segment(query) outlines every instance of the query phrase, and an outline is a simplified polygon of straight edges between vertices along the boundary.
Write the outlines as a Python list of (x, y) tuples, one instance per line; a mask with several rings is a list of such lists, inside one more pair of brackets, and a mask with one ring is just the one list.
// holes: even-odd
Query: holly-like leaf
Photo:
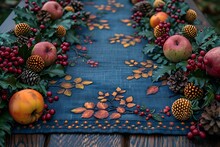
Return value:
[(109, 115), (108, 111), (104, 110), (100, 110), (98, 111), (94, 114), (94, 118), (95, 117), (99, 119), (104, 119), (108, 117)]
[(78, 43), (80, 43), (80, 40), (75, 36), (77, 36), (73, 29), (71, 29), (67, 31), (65, 38), (67, 42)]
[(143, 50), (143, 52), (146, 56), (148, 53), (153, 53), (157, 48), (158, 50), (158, 46), (154, 44), (146, 44), (146, 45)]
[(107, 109), (108, 108), (108, 104), (100, 102), (97, 103), (97, 108), (102, 109)]
[(19, 48), (18, 52), (19, 56), (21, 56), (25, 61), (29, 58), (27, 57), (30, 57), (32, 50), (33, 49), (29, 49), (27, 45), (23, 45), (23, 46)]
[(169, 74), (170, 75), (172, 71), (176, 70), (176, 66), (174, 64), (171, 64), (167, 65), (162, 65), (158, 67), (156, 71), (154, 71), (154, 74), (152, 76), (153, 82), (158, 81), (158, 79), (165, 75), (165, 74)]
[(205, 84), (209, 82), (210, 80), (210, 79), (206, 74), (206, 73), (198, 69), (198, 70), (195, 71), (188, 76), (188, 81), (194, 83), (195, 85), (200, 87), (201, 88), (205, 86)]
[(88, 110), (84, 111), (81, 117), (82, 118), (89, 118), (93, 116), (94, 112), (94, 110)]
[(72, 26), (72, 24), (73, 26), (75, 22), (73, 21), (75, 20), (69, 19), (59, 19), (55, 21), (54, 24), (53, 26), (52, 24), (52, 28), (56, 28), (60, 25), (61, 25), (67, 30), (69, 30)]
[(215, 92), (213, 87), (210, 85), (206, 88), (207, 91), (204, 98), (204, 102), (202, 106), (202, 108), (206, 107), (206, 106), (210, 105), (210, 103), (214, 100), (215, 96)]
[(147, 95), (154, 94), (158, 92), (159, 88), (158, 86), (152, 86), (148, 87), (147, 91)]
[(46, 69), (44, 70), (39, 74), (42, 76), (46, 76), (47, 75), (52, 78), (58, 76), (58, 77), (62, 77), (66, 75), (64, 71), (64, 67), (62, 65), (58, 64), (54, 64), (50, 66)]
[(110, 115), (110, 119), (117, 119), (121, 117), (121, 114), (116, 112), (115, 112)]
[(87, 110), (86, 108), (82, 107), (77, 107), (79, 108), (75, 108), (71, 110), (71, 112), (76, 113), (81, 113)]
[(164, 119), (162, 119), (160, 114), (152, 114), (152, 118), (157, 121), (161, 121), (160, 122)]
[(208, 38), (212, 38), (210, 37), (215, 34), (215, 32), (214, 28), (208, 27), (209, 28), (205, 28), (201, 31), (198, 31), (197, 36), (195, 38), (196, 42), (199, 46), (204, 43), (205, 43), (205, 42)]

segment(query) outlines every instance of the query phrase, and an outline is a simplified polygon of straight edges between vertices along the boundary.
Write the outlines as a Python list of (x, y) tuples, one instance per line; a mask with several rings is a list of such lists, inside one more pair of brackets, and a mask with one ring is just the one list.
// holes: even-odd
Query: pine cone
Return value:
[(66, 29), (61, 25), (60, 24), (57, 28), (57, 29), (56, 33), (58, 37), (64, 37), (66, 34)]
[(215, 135), (220, 135), (220, 103), (216, 101), (214, 101), (210, 106), (206, 107), (205, 107), (204, 111), (201, 115), (200, 122), (202, 125), (204, 129), (208, 134)]
[(160, 28), (158, 24), (154, 29), (154, 35), (156, 38), (160, 37), (164, 34), (166, 33), (166, 29), (164, 28)]
[(72, 5), (72, 8), (76, 11), (74, 12), (82, 11), (84, 8), (84, 6), (82, 2), (78, 1), (75, 1), (75, 0), (71, 2), (70, 5), (71, 7)]
[(197, 86), (196, 86), (192, 83), (188, 83), (186, 87), (184, 89), (184, 94), (187, 99), (192, 100), (201, 98), (203, 95), (203, 90), (201, 89)]
[(183, 93), (183, 89), (184, 89), (188, 82), (188, 80), (187, 76), (184, 75), (182, 70), (178, 70), (178, 71), (168, 77), (167, 85), (169, 85), (169, 89), (176, 93)]
[(30, 27), (27, 23), (18, 23), (20, 24), (16, 24), (14, 31), (15, 35), (17, 36), (24, 35), (24, 36), (28, 34), (29, 33), (31, 28)]
[(36, 73), (30, 70), (26, 69), (22, 72), (22, 73), (20, 77), (21, 78), (21, 82), (22, 82), (31, 86), (38, 84), (40, 81), (40, 76)]
[(153, 4), (154, 8), (157, 8), (165, 5), (165, 2), (162, 0), (155, 0)]
[(142, 13), (143, 15), (144, 16), (151, 17), (153, 13), (153, 8), (151, 4), (149, 2), (145, 1), (142, 1), (137, 3), (133, 6), (132, 11), (134, 13), (136, 13), (138, 11)]
[(29, 40), (29, 37), (28, 37), (21, 35), (16, 38), (18, 38), (17, 41), (19, 44), (27, 44)]
[(186, 13), (185, 18), (186, 21), (190, 23), (193, 23), (196, 18), (197, 18), (197, 14), (193, 9), (189, 9)]
[(189, 38), (195, 38), (197, 34), (197, 28), (193, 25), (188, 25), (184, 26), (182, 31), (184, 36), (188, 37)]
[(40, 10), (40, 12), (39, 10), (36, 16), (38, 21), (42, 23), (43, 22), (47, 22), (51, 20), (51, 14), (44, 10)]
[(172, 104), (172, 110), (173, 116), (177, 119), (181, 121), (184, 121), (190, 118), (192, 114), (192, 106), (189, 100), (182, 98), (178, 99)]
[(29, 57), (26, 62), (27, 68), (33, 71), (34, 72), (38, 72), (42, 71), (45, 65), (44, 60), (38, 55), (33, 55)]

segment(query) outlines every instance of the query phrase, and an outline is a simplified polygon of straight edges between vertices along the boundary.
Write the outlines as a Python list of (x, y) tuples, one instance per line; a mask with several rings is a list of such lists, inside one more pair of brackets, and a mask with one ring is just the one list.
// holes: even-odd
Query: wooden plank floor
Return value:
[[(126, 147), (164, 147), (220, 147), (220, 140), (216, 137), (211, 137), (204, 140), (188, 140), (186, 136), (176, 136), (154, 135), (140, 135), (118, 134), (30, 134), (18, 134), (12, 135), (7, 137), (6, 144), (7, 147), (84, 147), (88, 147), (92, 146), (97, 147), (121, 147), (119, 146)], [(205, 19), (202, 13), (198, 9), (195, 4), (192, 0), (187, 0), (191, 8), (197, 11), (198, 17), (202, 24), (200, 27), (209, 26), (209, 23)], [(12, 19), (14, 15), (13, 16), (13, 12), (5, 21), (0, 28), (0, 32), (5, 31), (9, 31), (13, 23)], [(18, 5), (23, 5), (24, 3), (22, 2)]]

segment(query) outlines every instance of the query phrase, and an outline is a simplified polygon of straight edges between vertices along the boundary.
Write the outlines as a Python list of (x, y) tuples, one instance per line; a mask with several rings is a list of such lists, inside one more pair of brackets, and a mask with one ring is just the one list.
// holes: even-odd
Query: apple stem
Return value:
[(179, 44), (180, 43), (176, 40), (175, 42), (177, 46)]

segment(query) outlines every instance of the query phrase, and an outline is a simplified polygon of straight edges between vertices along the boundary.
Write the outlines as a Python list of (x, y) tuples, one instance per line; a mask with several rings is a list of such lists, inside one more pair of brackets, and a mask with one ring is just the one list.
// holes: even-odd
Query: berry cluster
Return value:
[(206, 135), (204, 131), (200, 131), (203, 129), (202, 128), (201, 124), (196, 125), (198, 124), (194, 124), (190, 126), (190, 133), (189, 131), (187, 135), (188, 139), (192, 139), (196, 136), (198, 136), (203, 139), (206, 138)]
[(68, 51), (70, 50), (70, 43), (66, 42), (63, 42), (60, 47), (61, 47), (62, 51), (63, 55), (64, 54)]
[(219, 103), (220, 101), (220, 94), (216, 94), (215, 97), (215, 101), (216, 99)]
[(131, 26), (134, 28), (137, 28), (135, 27), (139, 25), (141, 20), (143, 16), (142, 12), (138, 11), (134, 13), (131, 17), (131, 18), (134, 22), (135, 23)]
[(199, 69), (204, 70), (205, 70), (205, 64), (208, 64), (206, 63), (208, 62), (203, 59), (206, 53), (206, 52), (202, 50), (199, 54), (197, 58), (197, 55), (196, 54), (192, 54), (190, 59), (188, 59), (187, 63), (188, 63), (186, 67), (188, 72), (190, 72), (194, 71), (199, 68)]
[(152, 114), (150, 109), (148, 108), (144, 108), (139, 105), (137, 105), (136, 108), (133, 113), (143, 117), (143, 116), (147, 118), (144, 119), (149, 120), (151, 117), (152, 119)]
[(158, 31), (161, 32), (159, 31), (163, 31), (163, 34), (159, 37), (156, 38), (155, 43), (160, 46), (164, 46), (163, 45), (168, 38), (170, 37), (169, 33), (170, 29), (170, 25), (171, 26), (169, 22), (160, 22)]
[(56, 64), (60, 64), (64, 66), (67, 66), (68, 64), (68, 55), (64, 54), (59, 54), (57, 57), (58, 61), (57, 59)]
[(22, 68), (18, 67), (21, 66), (24, 64), (24, 59), (18, 55), (18, 48), (17, 46), (11, 47), (13, 48), (2, 46), (0, 48), (0, 69), (4, 70), (3, 71), (15, 74), (21, 74), (22, 72)]
[(165, 106), (165, 107), (162, 112), (163, 113), (167, 115), (167, 116), (171, 116), (170, 110), (172, 109), (168, 106)]
[[(44, 104), (44, 109), (45, 109), (44, 113), (41, 117), (41, 118), (43, 121), (50, 120), (55, 113), (56, 113), (55, 109), (49, 109), (48, 104)], [(58, 101), (59, 99), (59, 97), (57, 96), (52, 97), (52, 92), (51, 91), (47, 91), (47, 96), (46, 94), (47, 98), (47, 99), (49, 103), (53, 103), (54, 101)]]
[[(36, 4), (38, 3), (34, 2), (31, 2), (30, 4), (29, 0), (25, 0), (25, 8), (28, 9), (29, 9), (34, 12), (37, 12), (41, 10), (41, 7)], [(42, 4), (44, 4), (43, 2)]]
[(0, 90), (1, 100), (6, 101), (8, 97), (8, 91), (6, 89), (2, 89)]
[(180, 15), (181, 11), (181, 8), (177, 8), (178, 3), (180, 2), (184, 2), (184, 0), (172, 0), (167, 6), (167, 12), (165, 12), (169, 15), (170, 15), (171, 18), (175, 20), (175, 22), (184, 24), (185, 22), (186, 21), (182, 20), (182, 16)]
[(97, 67), (99, 63), (97, 61), (89, 60), (88, 59), (87, 64), (88, 64), (92, 67)]

